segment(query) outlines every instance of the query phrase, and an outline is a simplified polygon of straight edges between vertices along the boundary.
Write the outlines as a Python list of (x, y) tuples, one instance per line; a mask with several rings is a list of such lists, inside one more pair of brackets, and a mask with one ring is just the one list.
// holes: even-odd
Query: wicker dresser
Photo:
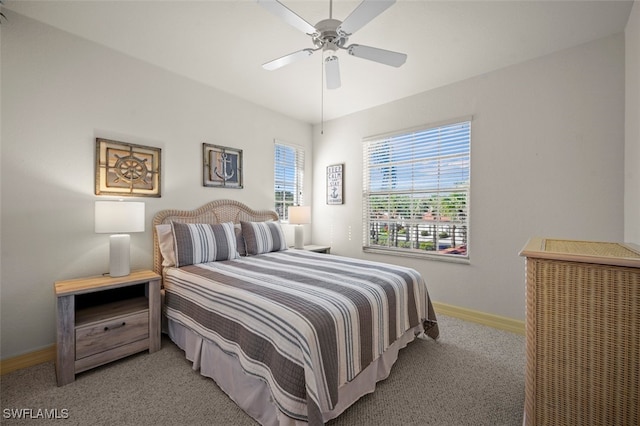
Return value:
[(597, 425), (640, 426), (640, 247), (636, 245), (611, 243), (532, 238), (519, 255), (526, 257), (526, 335), (525, 426)]

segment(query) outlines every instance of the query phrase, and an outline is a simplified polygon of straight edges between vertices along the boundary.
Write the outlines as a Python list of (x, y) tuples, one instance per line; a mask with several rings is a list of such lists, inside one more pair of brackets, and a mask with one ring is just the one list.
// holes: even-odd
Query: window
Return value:
[(274, 180), (275, 202), (275, 210), (283, 221), (288, 220), (288, 206), (303, 205), (304, 150), (300, 147), (289, 145), (276, 141), (274, 153)]
[(471, 121), (465, 121), (433, 127), (427, 127), (386, 136), (370, 138), (364, 141), (363, 218), (364, 251), (382, 251), (395, 254), (456, 259), (468, 259), (470, 163), (470, 145)]

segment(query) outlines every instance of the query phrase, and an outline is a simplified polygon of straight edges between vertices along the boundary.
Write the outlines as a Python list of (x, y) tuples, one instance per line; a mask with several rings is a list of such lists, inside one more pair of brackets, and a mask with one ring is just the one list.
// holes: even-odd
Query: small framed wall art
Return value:
[(239, 189), (243, 188), (242, 165), (242, 150), (238, 149), (203, 143), (203, 186), (212, 187), (234, 188)]
[(334, 165), (327, 166), (327, 170), (326, 174), (327, 178), (327, 205), (338, 205), (343, 204), (343, 182), (344, 164), (336, 164)]
[(161, 149), (106, 139), (97, 138), (95, 152), (95, 195), (110, 195), (144, 197), (161, 197)]

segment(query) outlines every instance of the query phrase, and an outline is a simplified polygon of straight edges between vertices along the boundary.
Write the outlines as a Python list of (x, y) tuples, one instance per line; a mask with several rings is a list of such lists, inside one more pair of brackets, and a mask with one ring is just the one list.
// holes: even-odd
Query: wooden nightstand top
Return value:
[(58, 281), (54, 283), (55, 293), (57, 297), (75, 294), (79, 294), (96, 291), (96, 289), (105, 289), (121, 287), (161, 279), (159, 275), (150, 270), (133, 271), (130, 275), (115, 278), (108, 275), (104, 275), (68, 280)]

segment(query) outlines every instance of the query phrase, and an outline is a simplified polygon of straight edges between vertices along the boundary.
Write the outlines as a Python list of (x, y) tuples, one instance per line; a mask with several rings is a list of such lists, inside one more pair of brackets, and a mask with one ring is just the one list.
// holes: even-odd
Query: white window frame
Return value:
[[(303, 205), (304, 201), (304, 182), (305, 152), (304, 148), (298, 145), (283, 142), (279, 140), (274, 140), (274, 209), (279, 215), (281, 221), (288, 222), (288, 207)], [(294, 156), (283, 157), (279, 154), (280, 150), (285, 150)], [(291, 191), (290, 196), (286, 196), (289, 190)]]
[[(363, 251), (403, 256), (469, 263), (470, 243), (471, 129), (472, 116), (425, 125), (388, 134), (370, 137), (363, 139)], [(461, 135), (465, 139), (458, 144), (457, 140)]]

